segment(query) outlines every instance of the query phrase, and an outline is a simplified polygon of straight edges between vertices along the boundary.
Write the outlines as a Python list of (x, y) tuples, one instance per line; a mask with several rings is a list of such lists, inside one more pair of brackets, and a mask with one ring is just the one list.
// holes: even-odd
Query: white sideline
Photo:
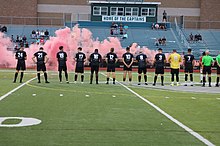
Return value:
[[(10, 91), (4, 95), (0, 97), (0, 101), (7, 97), (8, 96), (22, 87), (33, 80), (37, 78), (35, 77), (29, 80), (24, 83), (23, 83), (19, 86)], [(12, 84), (13, 84), (13, 83), (12, 82)]]
[[(154, 108), (159, 112), (165, 116), (173, 122), (175, 123), (182, 128), (195, 137), (202, 142), (208, 146), (215, 146), (215, 145), (205, 138), (196, 132), (195, 132), (191, 129), (182, 123), (171, 116), (157, 106), (137, 93), (125, 85), (117, 81), (116, 82), (132, 93), (138, 97), (142, 100), (147, 103)], [(103, 72), (102, 75), (106, 76)]]

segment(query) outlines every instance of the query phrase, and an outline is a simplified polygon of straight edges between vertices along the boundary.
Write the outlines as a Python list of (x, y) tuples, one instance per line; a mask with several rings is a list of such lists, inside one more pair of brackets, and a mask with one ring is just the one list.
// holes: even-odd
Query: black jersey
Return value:
[(156, 67), (163, 67), (165, 62), (163, 61), (167, 59), (166, 58), (164, 54), (160, 53), (159, 53), (155, 55), (155, 60), (156, 62), (155, 63)]
[(133, 54), (126, 52), (128, 53), (124, 53), (122, 57), (123, 57), (125, 63), (128, 65), (132, 62)]
[(100, 63), (102, 58), (100, 54), (98, 53), (92, 53), (90, 56), (91, 67), (92, 66), (99, 66), (99, 62)]
[(84, 67), (84, 60), (86, 59), (86, 55), (84, 53), (80, 52), (78, 52), (75, 57), (76, 61), (76, 67)]
[(106, 57), (107, 57), (107, 63), (110, 64), (115, 64), (117, 58), (118, 58), (116, 54), (112, 52), (111, 52), (109, 53), (108, 53)]
[(46, 57), (47, 53), (43, 51), (39, 51), (34, 54), (34, 55), (37, 59), (37, 63), (40, 64), (44, 64), (45, 60), (45, 55)]
[(66, 64), (67, 58), (67, 53), (63, 51), (59, 51), (56, 56), (58, 60), (59, 66), (64, 66)]
[(27, 57), (27, 55), (25, 51), (20, 51), (20, 50), (16, 52), (15, 56), (19, 63), (20, 62), (24, 62), (26, 57)]
[(146, 68), (146, 60), (147, 56), (144, 54), (140, 54), (136, 56), (136, 60), (138, 61), (138, 67), (141, 68)]
[(186, 54), (188, 55), (184, 55), (185, 65), (186, 66), (193, 66), (194, 55), (190, 54)]

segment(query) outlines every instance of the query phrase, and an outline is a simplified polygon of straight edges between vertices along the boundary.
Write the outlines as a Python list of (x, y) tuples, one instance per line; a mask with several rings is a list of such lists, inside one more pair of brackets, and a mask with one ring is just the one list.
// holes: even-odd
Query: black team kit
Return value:
[(107, 67), (107, 80), (106, 84), (110, 84), (109, 83), (110, 72), (112, 72), (113, 84), (115, 84), (115, 63), (116, 63), (118, 59), (116, 58), (118, 58), (116, 54), (114, 52), (114, 48), (111, 48), (110, 52), (108, 53), (106, 57)]
[(164, 65), (166, 61), (166, 57), (165, 56), (162, 52), (162, 50), (160, 47), (158, 50), (158, 54), (155, 55), (155, 62), (154, 60), (155, 64), (155, 74), (153, 86), (157, 85), (156, 84), (157, 78), (159, 73), (161, 77), (161, 85), (164, 86)]
[[(45, 80), (45, 83), (49, 83), (47, 79), (47, 75), (45, 62), (46, 63), (47, 63), (49, 59), (47, 57), (47, 53), (43, 51), (43, 47), (41, 47), (38, 52), (35, 53), (33, 58), (32, 59), (34, 62), (35, 63), (37, 64), (37, 71), (38, 83), (41, 83), (40, 76), (40, 71), (43, 71)], [(35, 59), (36, 57), (36, 61)]]
[(137, 57), (136, 55), (136, 59), (138, 63), (138, 85), (140, 85), (141, 81), (141, 75), (143, 72), (144, 76), (145, 85), (149, 85), (147, 83), (147, 74), (146, 76), (147, 70), (147, 65), (146, 67), (147, 60), (147, 56), (141, 52), (140, 53)]
[(190, 74), (191, 87), (192, 85), (193, 87), (193, 73), (194, 59), (194, 55), (191, 54), (191, 49), (188, 49), (188, 54), (184, 55), (184, 60), (185, 72), (184, 70), (185, 74), (185, 85), (183, 86), (187, 86), (187, 84), (186, 84), (188, 80), (188, 74)]
[(98, 79), (99, 65), (102, 59), (101, 55), (98, 53), (98, 49), (95, 49), (94, 53), (91, 54), (89, 59), (91, 67), (90, 83), (91, 85), (92, 83), (93, 79), (93, 75), (95, 71), (96, 80), (96, 84), (98, 84)]
[(69, 83), (68, 78), (67, 67), (66, 63), (67, 59), (67, 53), (63, 51), (63, 46), (60, 46), (59, 49), (60, 50), (57, 54), (56, 57), (58, 62), (58, 66), (59, 76), (60, 83), (62, 83), (62, 71), (64, 71), (66, 80), (66, 83)]
[(78, 73), (82, 74), (81, 75), (81, 83), (83, 83), (84, 79), (84, 64), (86, 57), (84, 53), (80, 51), (82, 51), (82, 49), (80, 46), (78, 49), (78, 52), (75, 57), (76, 62), (75, 75), (74, 81), (76, 82), (77, 81)]
[(23, 47), (22, 47), (16, 52), (15, 57), (17, 60), (16, 73), (15, 71), (14, 81), (12, 82), (16, 83), (16, 80), (19, 72), (21, 69), (20, 79), (20, 83), (22, 83), (23, 75), (24, 77), (24, 72), (26, 69), (25, 61), (27, 58), (26, 52), (25, 52)]

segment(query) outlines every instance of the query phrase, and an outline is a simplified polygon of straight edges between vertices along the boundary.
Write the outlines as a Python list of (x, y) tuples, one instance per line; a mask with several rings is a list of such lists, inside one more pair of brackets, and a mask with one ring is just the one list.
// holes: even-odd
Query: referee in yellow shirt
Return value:
[(180, 64), (182, 61), (180, 54), (179, 55), (175, 49), (174, 49), (172, 54), (169, 56), (168, 61), (170, 63), (171, 71), (171, 86), (174, 86), (174, 75), (176, 75), (176, 80), (177, 84), (175, 85), (179, 86), (180, 85), (179, 82), (179, 74)]

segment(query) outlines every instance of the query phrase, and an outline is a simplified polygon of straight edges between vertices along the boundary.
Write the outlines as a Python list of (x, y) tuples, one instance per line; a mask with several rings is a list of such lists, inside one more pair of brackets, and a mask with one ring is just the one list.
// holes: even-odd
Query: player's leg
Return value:
[(20, 83), (22, 83), (23, 78), (24, 74), (24, 70), (21, 70), (20, 79)]
[(179, 69), (176, 69), (176, 73), (174, 74), (176, 74), (176, 78), (177, 86), (179, 86)]
[(84, 73), (85, 72), (81, 73), (81, 83), (85, 82), (84, 81)]
[(124, 70), (123, 77), (123, 82), (127, 81), (126, 80), (127, 70)]
[(39, 64), (37, 64), (37, 73), (38, 83), (41, 83), (40, 72), (42, 68), (43, 67)]
[(171, 68), (171, 86), (174, 86), (174, 69)]
[(107, 80), (106, 84), (109, 84), (109, 79), (111, 70), (110, 65), (107, 65), (107, 78), (106, 78)]
[(44, 72), (45, 83), (49, 83), (48, 78), (47, 71), (46, 73), (46, 68), (45, 64), (43, 64), (42, 68), (43, 74)]
[(94, 71), (94, 67), (92, 66), (91, 65), (91, 69), (90, 80), (90, 84), (92, 84)]
[(154, 87), (156, 84), (156, 83), (158, 75), (158, 68), (156, 66), (155, 71), (155, 73), (153, 85)]
[(217, 74), (216, 83), (216, 87), (219, 87), (219, 83), (220, 73), (220, 67), (218, 65), (217, 68)]
[(184, 86), (187, 86), (188, 76), (188, 72), (185, 71), (185, 82)]
[(62, 82), (62, 70), (59, 70), (59, 80), (61, 84)]
[(69, 83), (68, 79), (68, 75), (67, 70), (64, 70), (66, 81), (66, 83)]
[(145, 85), (148, 85), (147, 80), (147, 69), (145, 67), (143, 70), (144, 77)]
[(98, 65), (95, 69), (96, 80), (96, 84), (98, 84), (98, 77), (99, 67)]
[(113, 84), (115, 84), (116, 76), (115, 71), (112, 72)]
[(201, 66), (200, 71), (200, 83), (203, 83), (203, 70)]
[(211, 67), (209, 67), (208, 71), (208, 75), (209, 87), (211, 87)]
[(130, 69), (128, 72), (129, 81), (131, 84), (132, 78), (132, 71)]
[(206, 71), (207, 73), (206, 68), (204, 65), (203, 70), (203, 83), (202, 87), (205, 87), (206, 77)]
[(138, 85), (142, 84), (141, 83), (141, 76), (142, 72), (141, 71), (140, 72), (138, 68)]
[(16, 69), (15, 76), (14, 74), (14, 79), (13, 83), (16, 83), (17, 77), (19, 72), (20, 71)]
[(161, 86), (164, 86), (164, 74), (160, 74), (161, 76)]

